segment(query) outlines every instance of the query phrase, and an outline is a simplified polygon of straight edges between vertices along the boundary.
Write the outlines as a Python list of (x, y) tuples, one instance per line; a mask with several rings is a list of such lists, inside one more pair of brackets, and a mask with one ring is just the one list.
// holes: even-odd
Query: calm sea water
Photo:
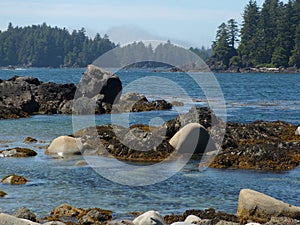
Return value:
[[(132, 211), (142, 211), (154, 209), (166, 214), (171, 213), (181, 213), (188, 209), (202, 209), (210, 207), (229, 212), (235, 213), (240, 189), (245, 188), (251, 188), (266, 193), (295, 205), (300, 205), (300, 168), (287, 172), (277, 173), (258, 171), (227, 170), (208, 169), (199, 173), (197, 169), (197, 161), (193, 161), (181, 171), (166, 181), (154, 185), (142, 187), (123, 186), (104, 179), (89, 167), (79, 167), (73, 166), (81, 157), (76, 157), (65, 160), (54, 159), (44, 155), (44, 149), (38, 148), (49, 144), (51, 140), (58, 136), (73, 133), (72, 116), (66, 115), (39, 115), (29, 118), (14, 120), (0, 120), (0, 149), (5, 149), (11, 147), (28, 147), (39, 152), (37, 157), (25, 159), (0, 158), (0, 178), (12, 173), (21, 174), (31, 180), (26, 185), (16, 186), (9, 186), (0, 184), (0, 189), (8, 193), (6, 197), (0, 200), (0, 211), (10, 212), (22, 206), (28, 207), (41, 216), (45, 215), (58, 205), (64, 203), (68, 203), (78, 207), (100, 207), (113, 210), (118, 218)], [(226, 102), (228, 121), (247, 122), (258, 120), (281, 120), (295, 124), (300, 124), (300, 74), (216, 74), (219, 83)], [(158, 94), (170, 101), (184, 101), (186, 105), (170, 111), (160, 112), (148, 112), (123, 115), (128, 124), (141, 123), (158, 125), (188, 110), (191, 105), (191, 100), (200, 105), (206, 105), (205, 89), (215, 89), (206, 84), (206, 75), (193, 74), (201, 77), (202, 84), (201, 89), (187, 74), (177, 73), (155, 73), (142, 70), (138, 71), (125, 71), (118, 73), (126, 91), (137, 91), (145, 93), (151, 98)], [(37, 77), (42, 80), (63, 83), (73, 82), (78, 83), (85, 69), (27, 69), (25, 70), (0, 70), (0, 79), (7, 79), (15, 75)], [(100, 115), (96, 117), (96, 124), (110, 123), (113, 118), (109, 115)], [(24, 144), (23, 139), (28, 136), (34, 137), (47, 143)], [(173, 92), (165, 91), (173, 88)], [(185, 93), (190, 97), (186, 99)]]

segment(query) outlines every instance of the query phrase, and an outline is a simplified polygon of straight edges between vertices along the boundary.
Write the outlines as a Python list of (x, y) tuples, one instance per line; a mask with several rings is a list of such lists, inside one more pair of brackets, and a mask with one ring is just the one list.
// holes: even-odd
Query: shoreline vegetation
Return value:
[[(218, 27), (216, 37), (212, 44), (211, 48), (195, 48), (191, 47), (183, 50), (189, 50), (202, 59), (208, 65), (203, 69), (215, 72), (263, 72), (300, 73), (300, 18), (299, 14), (300, 4), (299, 0), (291, 0), (286, 3), (276, 0), (265, 0), (261, 8), (257, 5), (256, 1), (250, 0), (243, 12), (243, 21), (240, 26), (233, 18), (222, 24)], [(32, 67), (49, 67), (53, 68), (78, 67), (86, 67), (103, 54), (121, 46), (117, 43), (113, 43), (106, 34), (102, 37), (98, 34), (92, 38), (87, 36), (84, 28), (70, 32), (64, 28), (52, 27), (46, 24), (21, 27), (14, 27), (10, 22), (6, 31), (0, 31), (0, 67), (10, 69)], [(142, 59), (155, 59), (156, 63), (161, 62), (170, 62), (170, 55), (172, 61), (179, 65), (178, 60), (182, 59), (182, 62), (188, 62), (188, 58), (180, 48), (169, 41), (163, 42), (157, 46), (147, 45), (140, 41), (132, 43), (124, 47), (126, 54), (119, 57), (114, 61), (125, 59), (125, 62), (138, 62)], [(146, 62), (135, 66), (145, 68), (155, 68), (153, 62)], [(183, 71), (191, 71), (195, 68), (191, 65), (181, 65), (186, 67)], [(120, 62), (122, 66), (128, 66), (124, 62)], [(131, 49), (136, 49), (133, 56)]]

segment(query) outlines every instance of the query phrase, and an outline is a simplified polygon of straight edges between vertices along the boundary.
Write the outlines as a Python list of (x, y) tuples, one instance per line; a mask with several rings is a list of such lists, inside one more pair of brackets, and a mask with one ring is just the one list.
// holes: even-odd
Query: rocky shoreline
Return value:
[(30, 209), (23, 207), (15, 211), (12, 215), (0, 213), (0, 225), (38, 225), (42, 224), (47, 225), (119, 225), (190, 225), (194, 224), (203, 225), (237, 225), (241, 224), (254, 225), (264, 224), (269, 225), (300, 225), (300, 207), (293, 206), (256, 191), (248, 189), (241, 189), (239, 197), (237, 214), (230, 214), (212, 209), (199, 210), (195, 209), (186, 210), (183, 214), (176, 215), (174, 214), (162, 216), (159, 212), (152, 210), (145, 212), (129, 212), (127, 218), (122, 220), (114, 217), (113, 211), (99, 208), (91, 208), (87, 209), (77, 208), (67, 204), (62, 204), (51, 211), (48, 216), (39, 219)]
[(26, 117), (37, 114), (99, 114), (125, 112), (136, 112), (156, 110), (167, 110), (172, 108), (171, 104), (163, 100), (150, 101), (143, 95), (132, 93), (127, 93), (120, 99), (122, 91), (122, 84), (119, 78), (115, 75), (105, 71), (95, 66), (90, 65), (85, 73), (84, 72), (80, 82), (77, 86), (71, 83), (67, 84), (57, 84), (50, 81), (45, 83), (33, 77), (23, 77), (15, 76), (7, 80), (0, 80), (0, 119), (13, 119)]
[[(229, 122), (225, 123), (217, 117), (207, 107), (198, 107), (190, 110), (190, 112), (173, 119), (167, 122), (160, 127), (150, 127), (147, 125), (138, 124), (127, 128), (114, 125), (107, 125), (85, 128), (75, 133), (68, 137), (61, 137), (53, 141), (46, 151), (46, 154), (54, 155), (73, 154), (79, 154), (99, 156), (111, 156), (121, 160), (143, 162), (159, 162), (164, 160), (175, 152), (180, 150), (178, 146), (184, 142), (187, 144), (194, 143), (194, 157), (200, 159), (208, 155), (216, 154), (213, 161), (201, 166), (209, 166), (213, 168), (230, 169), (249, 169), (278, 171), (294, 169), (300, 165), (300, 135), (297, 135), (297, 126), (279, 121), (270, 122), (262, 121), (258, 121), (248, 124), (233, 123)], [(226, 128), (222, 143), (216, 143), (221, 137), (221, 128)], [(192, 133), (197, 131), (198, 139)], [(220, 150), (216, 152), (218, 145)], [(181, 134), (184, 138), (180, 140)], [(213, 128), (212, 121), (215, 123)], [(182, 153), (185, 154), (185, 148)]]

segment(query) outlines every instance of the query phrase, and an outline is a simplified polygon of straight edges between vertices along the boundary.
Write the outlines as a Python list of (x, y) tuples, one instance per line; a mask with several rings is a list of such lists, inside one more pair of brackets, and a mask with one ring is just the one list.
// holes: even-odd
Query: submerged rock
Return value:
[(26, 137), (24, 140), (25, 143), (37, 143), (38, 142), (37, 139), (30, 137)]
[(24, 177), (22, 176), (16, 175), (12, 174), (14, 175), (9, 175), (2, 179), (1, 182), (5, 184), (9, 184), (16, 185), (26, 184), (28, 180)]
[(26, 148), (12, 148), (14, 149), (9, 149), (2, 151), (0, 151), (0, 157), (32, 157), (37, 155), (37, 153), (33, 150)]
[(300, 219), (300, 207), (293, 206), (276, 199), (264, 194), (253, 190), (248, 189), (244, 189), (240, 191), (237, 213), (239, 219), (241, 223), (251, 222), (255, 222), (264, 223), (269, 221), (273, 217), (283, 217), (283, 216), (296, 219)]
[(7, 195), (7, 193), (5, 193), (5, 192), (0, 190), (0, 198), (1, 198)]

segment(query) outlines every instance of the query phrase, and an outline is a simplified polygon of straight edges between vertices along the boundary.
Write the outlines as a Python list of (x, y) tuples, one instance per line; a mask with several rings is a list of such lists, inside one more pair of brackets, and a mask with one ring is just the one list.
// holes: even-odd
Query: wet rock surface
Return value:
[(15, 157), (19, 158), (28, 157), (32, 157), (38, 155), (36, 154), (38, 153), (33, 150), (26, 148), (11, 148), (13, 149), (1, 150), (0, 151), (0, 157)]
[(1, 180), (1, 183), (8, 184), (17, 185), (26, 184), (28, 180), (25, 177), (13, 174), (11, 175), (9, 175), (5, 177)]
[(1, 198), (7, 195), (7, 193), (3, 191), (0, 190), (0, 198)]
[[(278, 121), (273, 122), (259, 121), (247, 124), (233, 123), (231, 122), (225, 123), (206, 107), (198, 107), (190, 110), (190, 112), (180, 116), (167, 122), (160, 127), (151, 127), (147, 125), (134, 125), (128, 128), (112, 125), (106, 125), (88, 128), (79, 131), (73, 135), (81, 139), (83, 146), (83, 153), (90, 154), (115, 157), (122, 160), (141, 161), (162, 161), (176, 150), (169, 143), (170, 139), (183, 127), (192, 123), (198, 123), (206, 129), (210, 137), (206, 150), (212, 153), (219, 149), (219, 152), (209, 167), (218, 168), (269, 170), (277, 171), (282, 170), (290, 170), (300, 165), (300, 136), (295, 134), (297, 126)], [(201, 156), (203, 151), (198, 152), (194, 152)]]
[(300, 219), (300, 207), (294, 206), (276, 199), (272, 197), (256, 191), (248, 189), (244, 189), (240, 191), (238, 204), (237, 215), (241, 223), (254, 222), (265, 223), (269, 221), (273, 217), (287, 217), (295, 219)]
[(20, 208), (12, 214), (14, 215), (12, 216), (16, 216), (15, 217), (29, 220), (35, 222), (37, 221), (37, 218), (35, 214), (29, 209), (25, 207), (22, 207)]
[(80, 82), (77, 86), (71, 83), (67, 84), (58, 84), (51, 82), (45, 83), (33, 77), (25, 77), (15, 76), (7, 80), (1, 80), (0, 85), (0, 119), (14, 119), (28, 116), (34, 114), (101, 114), (114, 112), (137, 112), (155, 110), (162, 110), (171, 109), (172, 105), (164, 100), (149, 101), (146, 97), (139, 98), (141, 95), (134, 93), (125, 94), (121, 101), (119, 101), (122, 91), (122, 84), (119, 77), (93, 65), (89, 65)]
[(295, 135), (296, 126), (279, 121), (272, 122), (258, 121), (249, 124), (227, 123), (226, 134), (222, 146), (222, 150), (212, 163), (211, 167), (220, 168), (252, 169), (273, 170), (289, 170), (298, 167), (300, 164), (300, 140), (299, 136)]
[(97, 225), (106, 224), (106, 222), (112, 220), (112, 211), (103, 209), (97, 208), (88, 209), (76, 208), (68, 204), (62, 204), (56, 208), (52, 211), (50, 216), (46, 218), (42, 219), (44, 220), (53, 221), (59, 221), (63, 222), (67, 224), (77, 224), (88, 225), (92, 224)]
[(115, 157), (120, 160), (137, 161), (142, 161), (155, 162), (162, 161), (172, 153), (174, 149), (160, 134), (157, 129), (152, 131), (150, 127), (143, 125), (135, 125), (129, 128), (120, 127), (120, 126), (105, 125), (101, 126), (93, 127), (81, 130), (73, 135), (81, 139), (83, 143), (83, 154), (87, 155), (91, 155)]

